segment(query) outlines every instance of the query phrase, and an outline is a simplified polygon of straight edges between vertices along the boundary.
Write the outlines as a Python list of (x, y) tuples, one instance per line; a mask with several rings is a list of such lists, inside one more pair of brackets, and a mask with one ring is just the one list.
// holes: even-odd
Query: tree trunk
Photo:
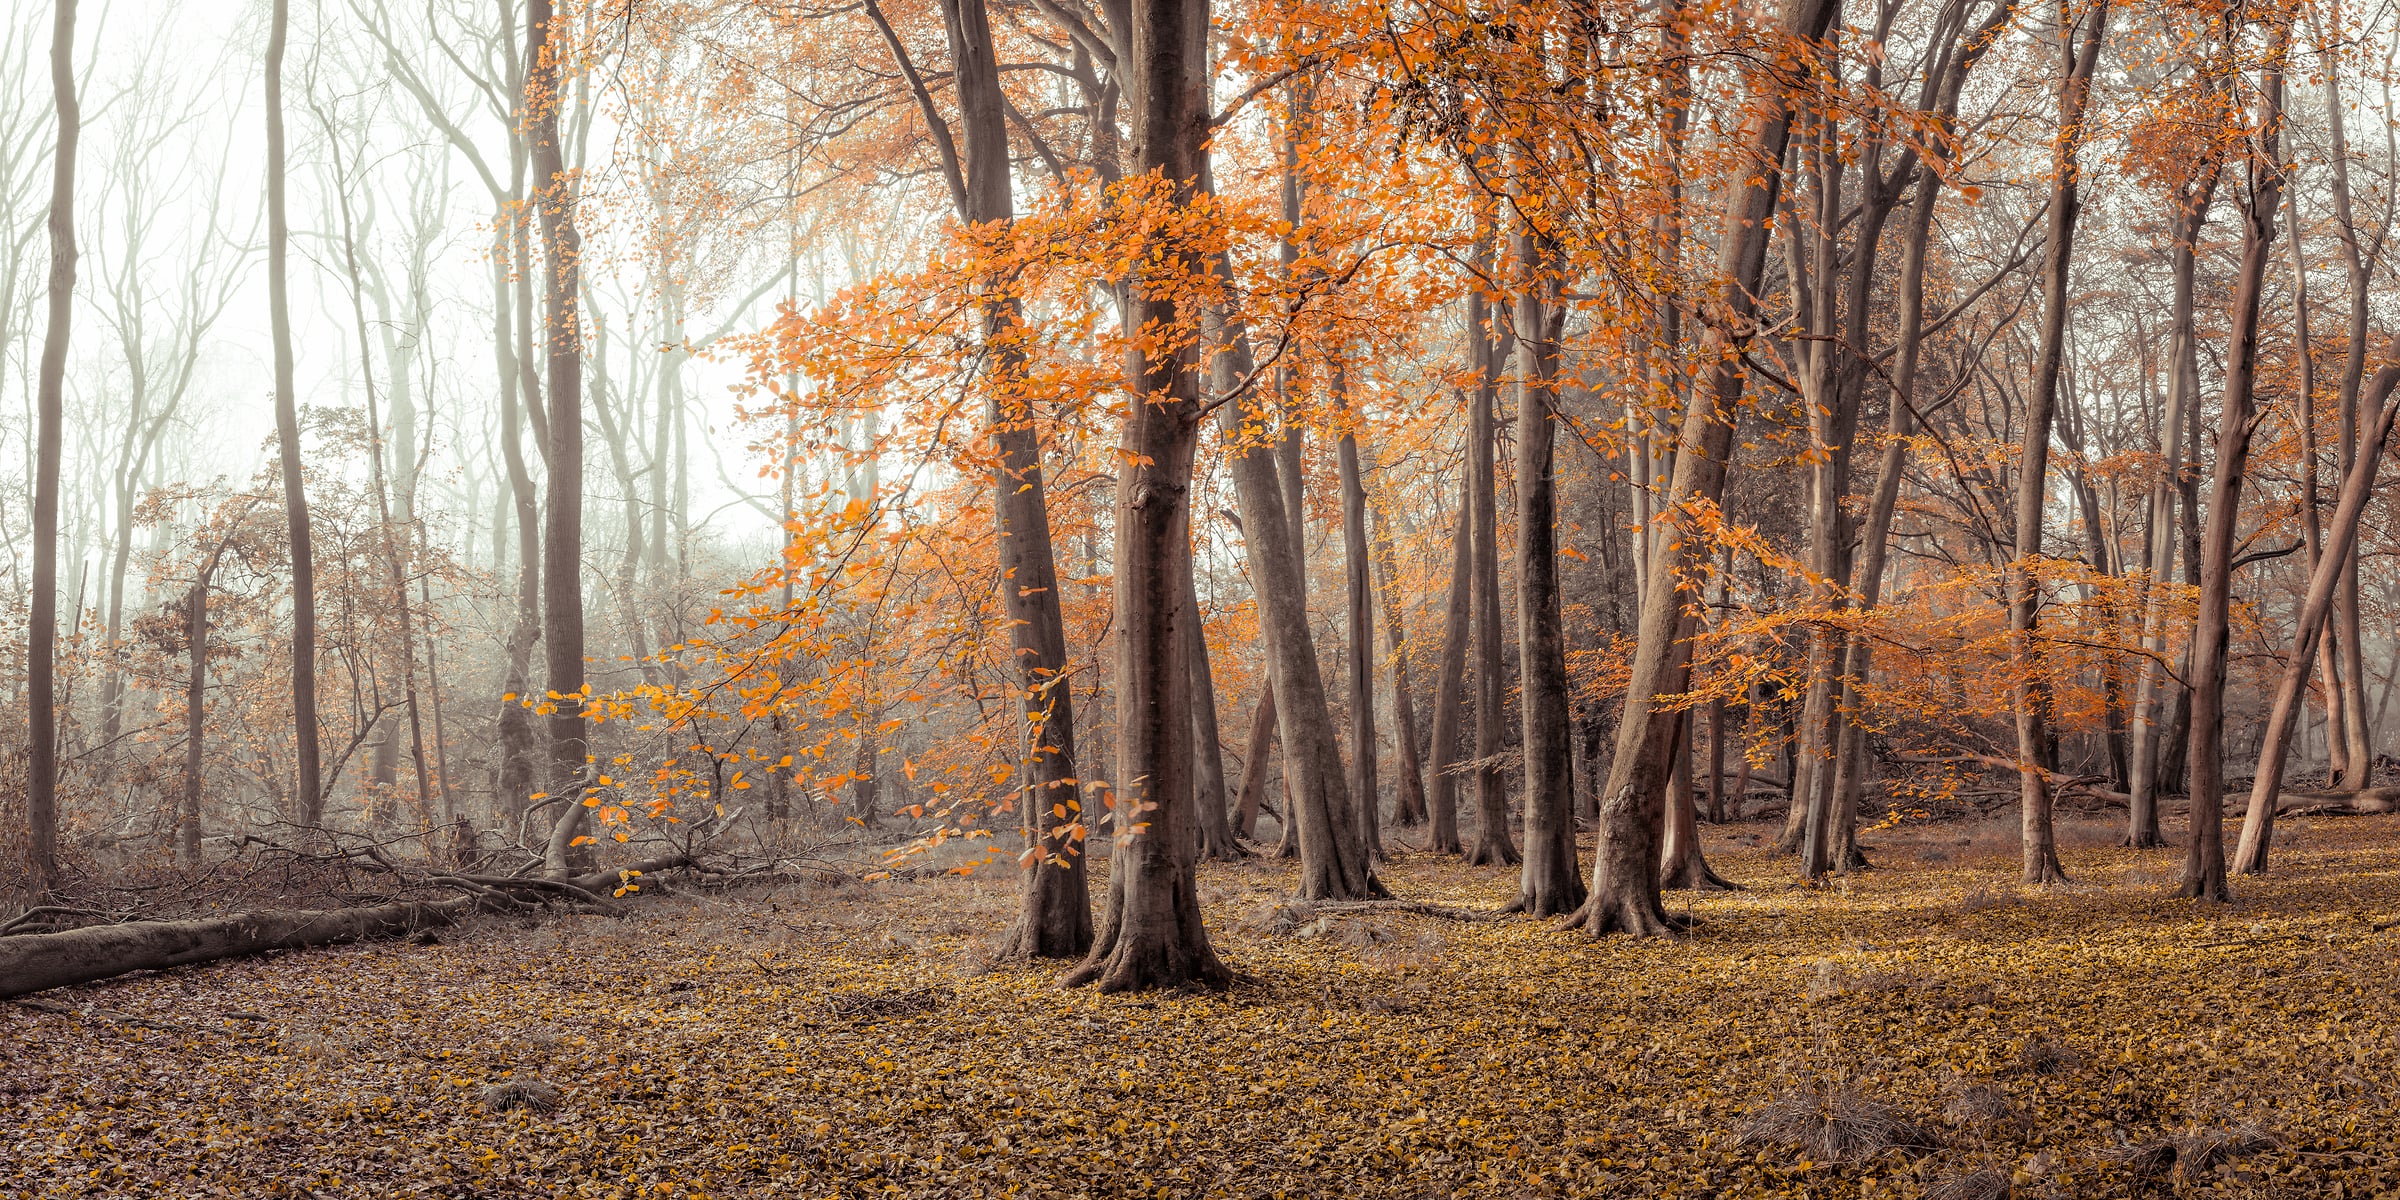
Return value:
[(1676, 760), (1670, 771), (1661, 844), (1661, 887), (1669, 890), (1730, 891), (1740, 889), (1715, 873), (1706, 859), (1700, 841), (1697, 818), (1697, 800), (1692, 785), (1690, 730), (1693, 723), (1687, 712)]
[(208, 582), (204, 576), (189, 589), (186, 600), (186, 628), (190, 662), (186, 696), (186, 738), (179, 823), (178, 854), (187, 868), (197, 870), (201, 865), (201, 804), (204, 782), (205, 760), (203, 756), (208, 616), (207, 611)]
[(2224, 686), (2227, 670), (2232, 571), (2239, 515), (2252, 431), (2251, 415), (2258, 353), (2260, 305), (2282, 194), (2282, 173), (2278, 146), (2281, 121), (2282, 63), (2290, 33), (2288, 16), (2274, 28), (2274, 43), (2263, 72), (2245, 197), (2242, 247), (2225, 372), (2218, 447), (2200, 561), (2202, 576), (2198, 619), (2193, 640), (2191, 723), (2188, 766), (2191, 828), (2178, 895), (2194, 899), (2229, 900), (2222, 844)]
[(1195, 773), (1201, 858), (1210, 861), (1234, 861), (1248, 856), (1234, 836), (1229, 817), (1222, 742), (1211, 659), (1195, 587), (1186, 586), (1191, 615), (1187, 624), (1188, 651), (1192, 664), (1191, 710), (1194, 727), (1196, 764)]
[[(582, 583), (582, 509), (584, 472), (580, 297), (580, 236), (575, 225), (576, 183), (566, 170), (558, 127), (563, 95), (561, 64), (567, 47), (556, 29), (552, 0), (528, 0), (526, 70), (531, 170), (543, 247), (545, 380), (547, 405), (545, 503), (541, 551), (544, 649), (551, 791), (568, 797), (559, 821), (565, 830), (580, 830), (588, 810), (579, 800), (588, 759), (585, 715), (585, 646)], [(548, 868), (559, 875), (587, 863), (588, 855), (576, 850)]]
[[(2325, 69), (2324, 83), (2336, 228), (2343, 250), (2349, 299), (2345, 367), (2340, 379), (2338, 468), (2346, 479), (2356, 468), (2358, 443), (2374, 413), (2359, 404), (2368, 329), (2371, 265), (2362, 252), (2352, 207), (2344, 110), (2339, 70)], [(2334, 601), (2332, 642), (2337, 648), (2343, 711), (2350, 714), (2343, 757), (2349, 768), (2340, 783), (2359, 790), (2372, 785), (2374, 768), (2373, 723), (2368, 718), (2359, 598), (2359, 556), (2355, 546), (2344, 564)]]
[[(1342, 509), (1348, 649), (1347, 694), (1350, 722), (1350, 774), (1347, 787), (1359, 813), (1362, 838), (1370, 858), (1383, 859), (1374, 702), (1374, 600), (1369, 563), (1366, 503), (1355, 433), (1345, 430), (1336, 447)], [(1347, 403), (1346, 376), (1337, 362), (1335, 392)]]
[(2179, 195), (2174, 244), (2171, 249), (2172, 285), (2168, 394), (2160, 431), (2162, 462), (2150, 498), (2145, 555), (2150, 563), (2141, 589), (2143, 646), (2149, 651), (2138, 667), (2132, 712), (2127, 847), (2155, 848), (2167, 845), (2158, 818), (2162, 755), (2156, 716), (2161, 688), (2173, 688), (2174, 709), (2167, 722), (2173, 728), (2186, 717), (2181, 686), (2167, 681), (2164, 665), (2156, 659), (2166, 650), (2166, 602), (2159, 584), (2169, 577), (2179, 549), (2177, 505), (2189, 411), (2196, 407), (2194, 312), (2197, 244), (2220, 173), (2213, 156), (2196, 182)]
[(1395, 738), (1400, 763), (1395, 818), (1400, 827), (1411, 827), (1424, 823), (1428, 817), (1423, 764), (1417, 742), (1417, 721), (1409, 668), (1398, 561), (1389, 532), (1389, 516), (1377, 519), (1375, 556), (1382, 574), (1385, 623), (1392, 661)]
[[(1246, 752), (1233, 821), (1234, 832), (1243, 839), (1255, 838), (1256, 819), (1263, 803), (1267, 780), (1268, 760), (1275, 747), (1276, 720), (1274, 692), (1271, 684), (1262, 688), (1246, 743)], [(1278, 815), (1279, 826), (1289, 818)]]
[[(1476, 698), (1474, 795), (1477, 817), (1476, 841), (1466, 857), (1470, 865), (1516, 865), (1521, 859), (1508, 828), (1505, 779), (1499, 765), (1504, 735), (1506, 680), (1502, 646), (1496, 531), (1496, 423), (1497, 375), (1508, 358), (1512, 336), (1506, 327), (1481, 334), (1487, 327), (1486, 306), (1478, 289), (1469, 291), (1469, 332), (1480, 354), (1470, 422), (1468, 463), (1471, 499), (1471, 531)], [(1490, 263), (1490, 251), (1478, 249), (1479, 261)]]
[[(519, 340), (511, 318), (523, 312), (510, 302), (512, 287), (505, 253), (495, 254), (495, 342), (499, 373), (499, 441), (517, 540), (517, 612), (505, 649), (503, 691), (496, 718), (498, 804), (521, 841), (528, 835), (523, 827), (530, 798), (540, 788), (530, 680), (531, 656), (540, 635), (540, 524), (536, 493), (523, 447), (524, 406), (540, 404), (538, 389), (529, 391), (518, 353)], [(507, 231), (508, 212), (496, 216), (496, 227)]]
[(2032, 565), (2041, 552), (2048, 458), (2063, 358), (2073, 244), (2081, 202), (2078, 159), (2091, 80), (2104, 39), (2108, 4), (2101, 0), (2081, 28), (2068, 20), (2064, 0), (2059, 7), (2065, 56), (2061, 81), (2058, 132), (2053, 143), (2052, 180), (2042, 282), (2044, 305), (2034, 388), (2028, 399), (2020, 447), (2013, 561), (2010, 573), (2010, 616), (2021, 811), (2022, 880), (2029, 884), (2063, 882), (2066, 877), (2058, 858), (2052, 820), (2046, 749), (2051, 693), (2044, 675), (2048, 667), (2036, 631), (2041, 599), (2040, 584)]
[[(1024, 803), (1033, 836), (1022, 906), (1008, 949), (1016, 954), (1077, 958), (1091, 949), (1092, 934), (1072, 706), (1059, 583), (1050, 531), (1040, 440), (1025, 394), (1021, 303), (1006, 279), (985, 282), (982, 339), (992, 358), (986, 411), (999, 459), (994, 482), (1004, 614), (1008, 621), (1032, 763), (1024, 773)], [(974, 227), (990, 227), (1014, 221), (1005, 109), (985, 0), (945, 0), (943, 8), (964, 137), (964, 169), (954, 172), (961, 220)], [(1202, 780), (1215, 784), (1213, 831), (1224, 829), (1222, 775), (1203, 643), (1187, 701), (1206, 707), (1194, 718), (1204, 723)], [(1197, 605), (1187, 570), (1177, 602), (1191, 610), (1183, 621), (1197, 638)]]
[[(57, 785), (56, 652), (58, 617), (58, 524), (62, 445), (64, 375), (70, 335), (77, 264), (73, 222), (75, 161), (81, 128), (73, 64), (75, 1), (55, 0), (50, 63), (57, 127), (52, 194), (47, 220), (50, 246), (47, 322), (38, 370), (35, 460), (32, 591), (28, 649), (29, 773), (27, 800), (30, 882), (38, 894), (57, 886)], [(282, 0), (277, 0), (276, 49), (280, 50)]]
[(298, 824), (308, 829), (319, 825), (324, 817), (317, 715), (315, 583), (311, 531), (300, 440), (287, 279), (289, 232), (286, 197), (286, 154), (282, 96), (282, 71), (287, 37), (289, 0), (274, 0), (266, 58), (268, 283), (278, 446), (287, 520), (294, 609), (291, 659), (296, 775), (294, 799)]
[[(1233, 397), (1220, 403), (1217, 411), (1237, 500), (1256, 602), (1283, 758), (1284, 806), (1279, 823), (1302, 861), (1299, 895), (1307, 899), (1361, 900), (1386, 894), (1373, 873), (1358, 815), (1353, 809), (1306, 608), (1299, 543), (1271, 452), (1243, 431), (1259, 414)], [(1215, 394), (1230, 398), (1238, 381), (1251, 379), (1255, 369), (1245, 329), (1227, 322), (1214, 342), (1225, 347), (1215, 358)], [(1228, 270), (1221, 257), (1216, 268)]]
[[(1199, 356), (1188, 342), (1171, 353), (1129, 354), (1129, 407), (1120, 446), (1127, 452), (1117, 490), (1115, 563), (1120, 814), (1138, 809), (1145, 819), (1120, 830), (1100, 932), (1090, 955), (1063, 982), (1096, 984), (1110, 992), (1194, 985), (1224, 987), (1231, 979), (1204, 931), (1194, 873), (1193, 726), (1183, 708), (1190, 696), (1185, 578), (1190, 570), (1189, 492), (1200, 410)], [(1208, 4), (1205, 0), (1133, 0), (1131, 28), (1136, 170), (1170, 180), (1178, 204), (1188, 203), (1205, 165)], [(1134, 287), (1131, 327), (1173, 330), (1193, 322), (1178, 281), (1165, 287)], [(1209, 266), (1185, 246), (1157, 247), (1167, 264), (1197, 273)]]
[(2233, 869), (2244, 874), (2266, 873), (2271, 835), (2296, 717), (2306, 702), (2307, 678), (2348, 557), (2352, 555), (2360, 517), (2372, 492), (2386, 441), (2400, 408), (2384, 404), (2400, 377), (2400, 367), (2380, 370), (2367, 401), (2380, 416), (2364, 438), (2349, 477), (2344, 481), (2323, 553), (2313, 570), (2299, 617), (2295, 640), (2273, 698)]
[(1567, 672), (1557, 548), (1553, 408), (1558, 359), (1554, 319), (1565, 316), (1548, 301), (1555, 274), (1552, 247), (1531, 227), (1519, 230), (1514, 247), (1522, 285), (1515, 311), (1521, 367), (1517, 393), (1516, 479), (1518, 492), (1516, 566), (1520, 667), (1525, 839), (1520, 893), (1511, 907), (1530, 916), (1545, 917), (1572, 912), (1585, 899), (1575, 844)]
[(1431, 729), (1431, 774), (1427, 800), (1429, 819), (1427, 850), (1437, 853), (1459, 854), (1464, 850), (1458, 829), (1458, 767), (1472, 587), (1472, 487), (1465, 485), (1455, 519), (1451, 551), (1452, 569), (1445, 606), (1442, 653), (1437, 673)]
[[(1675, 649), (1686, 627), (1678, 574), (1701, 564), (1706, 542), (1690, 528), (1666, 530), (1673, 558), (1663, 553), (1648, 573), (1637, 628), (1637, 645), (1601, 811), (1602, 825), (1589, 896), (1569, 923), (1597, 937), (1617, 930), (1643, 936), (1668, 933), (1676, 926), (1660, 900), (1659, 841), (1679, 713), (1659, 702), (1686, 689), (1690, 665)], [(1680, 527), (1721, 497), (1733, 444), (1732, 414), (1739, 408), (1746, 377), (1740, 354), (1749, 343), (1794, 104), (1781, 82), (1761, 77), (1761, 88), (1771, 90), (1739, 136), (1754, 173), (1728, 192), (1721, 234), (1716, 318), (1705, 331), (1700, 359), (1707, 376), (1685, 401), (1677, 458), (1661, 520)], [(1777, 20), (1783, 34), (1808, 42), (1821, 36), (1836, 7), (1828, 0), (1783, 0)]]

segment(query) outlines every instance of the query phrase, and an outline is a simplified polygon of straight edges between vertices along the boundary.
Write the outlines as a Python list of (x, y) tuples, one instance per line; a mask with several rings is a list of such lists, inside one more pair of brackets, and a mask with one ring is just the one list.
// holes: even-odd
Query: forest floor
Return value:
[[(1315, 917), (1278, 906), (1292, 866), (1267, 860), (1203, 868), (1202, 892), (1216, 946), (1245, 980), (1228, 993), (1111, 997), (1055, 987), (1061, 966), (990, 965), (984, 954), (1012, 910), (1013, 880), (988, 875), (649, 899), (632, 916), (483, 921), (426, 944), (379, 944), (217, 964), (47, 994), (80, 1016), (0, 1004), (0, 1196), (725, 1197), (1056, 1195), (1392, 1196), (2375, 1196), (2400, 1192), (2400, 930), (2372, 931), (2400, 914), (2400, 818), (2287, 821), (2272, 877), (2236, 880), (2237, 904), (2206, 908), (2164, 898), (2179, 852), (2114, 849), (2112, 825), (2064, 830), (2069, 886), (2020, 889), (2011, 830), (1939, 823), (1868, 835), (1876, 870), (1807, 891), (1756, 847), (1766, 824), (1709, 828), (1714, 865), (1749, 891), (1670, 897), (1699, 924), (1685, 941), (1590, 941), (1531, 920), (1467, 923), (1405, 915)], [(1515, 894), (1514, 874), (1406, 854), (1385, 871), (1400, 896), (1489, 909)]]

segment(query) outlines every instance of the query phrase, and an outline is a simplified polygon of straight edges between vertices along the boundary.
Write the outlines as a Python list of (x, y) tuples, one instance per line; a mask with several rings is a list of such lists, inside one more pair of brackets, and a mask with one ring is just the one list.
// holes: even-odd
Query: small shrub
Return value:
[(558, 1087), (540, 1079), (513, 1079), (482, 1088), (477, 1097), (489, 1109), (496, 1112), (520, 1107), (546, 1113), (557, 1109), (563, 1101), (563, 1094)]
[(1904, 1119), (1895, 1108), (1833, 1081), (1820, 1081), (1812, 1086), (1787, 1091), (1746, 1114), (1736, 1132), (1736, 1146), (1771, 1145), (1795, 1152), (1809, 1161), (1826, 1163), (1857, 1163), (1896, 1148), (1927, 1148), (1935, 1143), (1928, 1133)]

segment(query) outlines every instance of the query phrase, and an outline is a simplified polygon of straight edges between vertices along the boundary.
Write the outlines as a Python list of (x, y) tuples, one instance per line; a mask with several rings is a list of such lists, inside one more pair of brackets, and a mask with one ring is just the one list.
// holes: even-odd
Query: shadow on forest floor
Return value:
[[(1016, 895), (1007, 873), (658, 898), (627, 919), (484, 920), (430, 945), (372, 944), (131, 978), (49, 996), (168, 1026), (0, 1008), (0, 1191), (10, 1195), (167, 1195), (764, 1197), (838, 1195), (1854, 1196), (2373, 1195), (2400, 1187), (2400, 930), (2369, 931), (2400, 914), (2400, 817), (2289, 822), (2272, 877), (2235, 880), (2236, 904), (2200, 907), (2166, 898), (2181, 852), (2116, 849), (2114, 827), (2073, 821), (2061, 832), (2070, 886), (2019, 888), (2012, 828), (1996, 822), (1903, 827), (1867, 837), (1874, 869), (1815, 890), (1789, 887), (1790, 864), (1747, 844), (1767, 825), (1705, 827), (1713, 863), (1746, 891), (1668, 898), (1700, 923), (1684, 941), (1589, 940), (1534, 921), (1464, 923), (1385, 913), (1295, 925), (1273, 917), (1295, 865), (1266, 858), (1201, 869), (1212, 938), (1245, 980), (1227, 993), (1108, 997), (1054, 986), (1064, 967), (989, 962)], [(1403, 853), (1384, 872), (1401, 897), (1491, 909), (1515, 894), (1514, 874)]]

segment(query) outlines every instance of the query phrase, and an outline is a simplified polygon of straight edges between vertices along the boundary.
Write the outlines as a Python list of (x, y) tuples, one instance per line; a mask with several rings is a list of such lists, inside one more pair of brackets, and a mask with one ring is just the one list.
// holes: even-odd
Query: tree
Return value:
[(47, 220), (51, 246), (47, 321), (39, 370), (35, 462), (32, 597), (28, 656), (29, 778), (27, 803), (31, 881), (38, 891), (49, 891), (58, 882), (57, 843), (58, 725), (56, 712), (57, 554), (65, 365), (70, 339), (77, 256), (73, 218), (75, 170), (81, 116), (73, 69), (76, 0), (55, 0), (50, 65), (57, 125), (53, 181)]
[(547, 403), (547, 467), (542, 544), (543, 629), (552, 794), (564, 797), (563, 814), (554, 825), (547, 852), (549, 874), (564, 878), (577, 864), (571, 850), (584, 822), (584, 777), (587, 772), (582, 554), (583, 446), (580, 235), (575, 224), (576, 180), (566, 169), (558, 118), (565, 99), (560, 70), (569, 48), (550, 0), (528, 0), (526, 9), (525, 108), (530, 128), (529, 156), (543, 246), (544, 321)]
[(2058, 9), (2059, 36), (2065, 56), (2059, 90), (2059, 119), (2052, 152), (2052, 186), (2042, 280), (2044, 303), (2034, 387), (2025, 416), (2019, 457), (2014, 556), (2010, 574), (2010, 630), (2018, 682), (2015, 699), (2022, 827), (2023, 881), (2030, 884), (2065, 881), (2052, 826), (2048, 735), (2050, 692), (2042, 673), (2047, 669), (2036, 631), (2042, 587), (2033, 562), (2040, 555), (2047, 490), (2046, 470), (2063, 364), (2074, 236), (2081, 205), (2078, 153), (2084, 134), (2084, 117), (2107, 22), (2110, 0), (2096, 0), (2088, 14), (2075, 16), (2063, 0)]
[[(1189, 489), (1200, 415), (1199, 356), (1187, 333), (1181, 344), (1158, 339), (1128, 361), (1129, 402), (1121, 444), (1127, 455), (1117, 504), (1116, 603), (1119, 625), (1116, 680), (1120, 728), (1115, 807), (1121, 830), (1098, 936), (1088, 957), (1064, 981), (1114, 992), (1189, 985), (1224, 987), (1231, 975), (1210, 946), (1202, 921), (1195, 877), (1194, 736), (1187, 713), (1191, 664), (1182, 623), (1196, 616), (1181, 602), (1191, 568)], [(1192, 206), (1203, 171), (1210, 114), (1206, 88), (1207, 0), (1134, 0), (1129, 14), (1134, 163), (1155, 200), (1180, 212)], [(1184, 289), (1207, 264), (1191, 247), (1153, 241), (1160, 275), (1136, 280), (1129, 290), (1134, 326), (1162, 335), (1196, 322)]]
[[(1700, 565), (1707, 552), (1697, 528), (1714, 514), (1724, 488), (1745, 378), (1740, 352), (1751, 340), (1771, 215), (1775, 210), (1793, 114), (1793, 99), (1780, 81), (1762, 81), (1738, 141), (1752, 165), (1740, 184), (1726, 189), (1725, 216), (1719, 239), (1718, 283), (1701, 342), (1705, 375), (1684, 404), (1674, 470), (1661, 518), (1671, 525), (1668, 544), (1677, 548), (1651, 565), (1642, 597), (1636, 647), (1607, 784), (1601, 793), (1601, 832), (1588, 897), (1566, 924), (1598, 937), (1618, 930), (1636, 935), (1663, 935), (1675, 928), (1659, 897), (1659, 837), (1680, 714), (1662, 700), (1683, 691), (1690, 667), (1679, 651), (1688, 624), (1681, 595), (1683, 573)], [(1828, 0), (1783, 0), (1774, 29), (1789, 45), (1805, 46), (1822, 36), (1835, 8)]]
[(317, 624), (314, 554), (300, 438), (288, 288), (289, 221), (286, 196), (287, 158), (282, 86), (289, 19), (289, 0), (273, 0), (270, 34), (266, 52), (267, 194), (269, 316), (273, 336), (276, 425), (289, 541), (293, 597), (291, 688), (295, 727), (295, 817), (303, 828), (315, 828), (324, 820), (317, 703)]
[[(2229, 900), (2222, 841), (2224, 714), (2235, 541), (2254, 425), (2251, 411), (2258, 364), (2260, 308), (2283, 189), (2283, 166), (2278, 148), (2282, 122), (2283, 67), (2291, 33), (2288, 16), (2272, 25), (2271, 42), (2258, 84), (2255, 117), (2244, 138), (2245, 185), (2240, 196), (2244, 222), (2210, 499), (2200, 556), (2201, 578), (2198, 620), (2193, 637), (2189, 766), (2191, 829), (2178, 894), (2189, 899)], [(2224, 30), (2229, 42), (2240, 37), (2238, 27)]]

